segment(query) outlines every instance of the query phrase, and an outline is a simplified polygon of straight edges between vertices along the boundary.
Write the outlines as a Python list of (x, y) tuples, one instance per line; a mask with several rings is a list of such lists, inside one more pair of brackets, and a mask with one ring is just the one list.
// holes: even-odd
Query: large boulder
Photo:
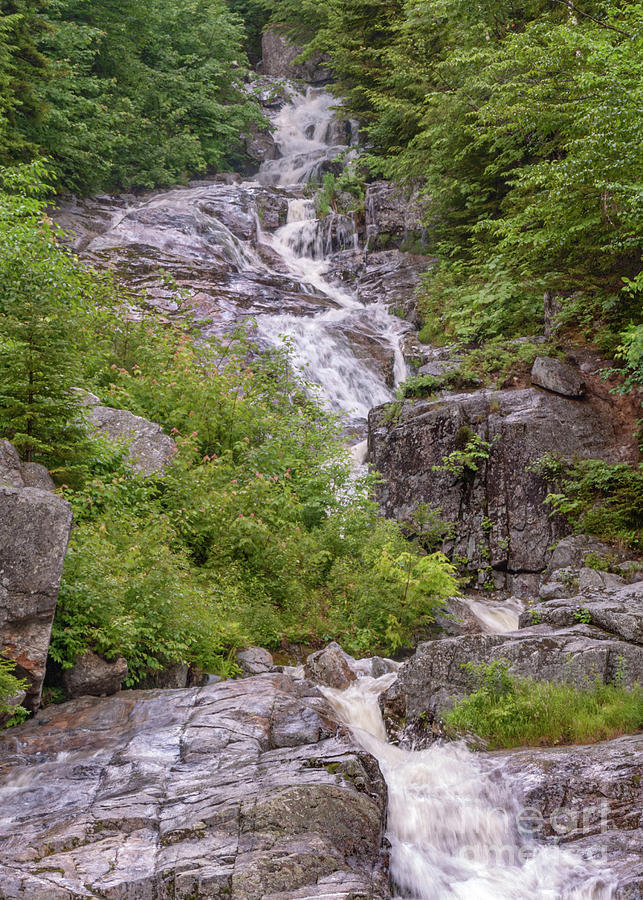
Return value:
[(127, 691), (106, 699), (85, 698), (47, 709), (0, 742), (0, 896), (8, 900), (27, 897), (57, 900), (97, 896), (120, 900), (151, 898), (227, 898), (231, 900), (289, 900), (307, 898), (388, 900), (389, 896), (384, 848), (386, 787), (375, 760), (355, 744), (316, 689), (280, 673), (199, 688), (174, 691)]
[(24, 705), (35, 710), (39, 704), (62, 569), (72, 522), (71, 507), (66, 501), (50, 492), (31, 488), (0, 486), (0, 653), (16, 661), (18, 675), (27, 679), (29, 685)]
[[(550, 488), (531, 465), (548, 452), (571, 459), (594, 457), (617, 462), (625, 457), (622, 428), (609, 403), (595, 398), (576, 400), (529, 388), (503, 391), (483, 390), (472, 393), (443, 393), (438, 400), (407, 401), (400, 405), (374, 408), (369, 415), (368, 447), (370, 463), (383, 477), (376, 490), (385, 515), (409, 522), (421, 502), (427, 504), (446, 522), (455, 523), (455, 537), (446, 541), (444, 550), (467, 562), (480, 584), (507, 586), (508, 577), (520, 573), (538, 573), (547, 566), (551, 546), (565, 534), (565, 524), (543, 503)], [(475, 439), (483, 440), (481, 453), (475, 461), (476, 468), (457, 472), (441, 469), (445, 456), (462, 451)]]
[(383, 695), (383, 709), (390, 708), (396, 716), (412, 720), (423, 716), (436, 717), (476, 687), (474, 676), (465, 668), (466, 664), (487, 664), (496, 659), (509, 660), (511, 675), (585, 686), (597, 678), (606, 683), (621, 679), (628, 685), (640, 680), (643, 669), (643, 646), (630, 643), (598, 628), (585, 624), (578, 624), (558, 630), (545, 623), (502, 634), (472, 634), (419, 644), (415, 654), (399, 670), (398, 679), (389, 696)]
[(323, 649), (310, 654), (307, 659), (304, 668), (306, 676), (318, 684), (337, 689), (343, 689), (356, 679), (356, 675), (351, 666), (352, 658), (346, 654), (338, 643), (332, 642)]
[(86, 408), (87, 421), (94, 432), (112, 442), (121, 443), (126, 447), (128, 461), (134, 471), (146, 477), (164, 471), (176, 452), (176, 445), (172, 438), (165, 434), (160, 425), (121, 409), (117, 409), (102, 405), (98, 397), (90, 393), (83, 393), (83, 403)]
[(559, 394), (574, 398), (582, 397), (586, 390), (586, 385), (579, 370), (557, 359), (548, 357), (537, 357), (534, 362), (531, 373), (531, 380), (533, 384)]
[(324, 66), (323, 57), (319, 54), (315, 54), (308, 59), (300, 63), (295, 63), (296, 58), (301, 54), (302, 48), (293, 44), (283, 35), (273, 28), (268, 28), (262, 35), (262, 56), (261, 71), (263, 75), (273, 77), (297, 78), (312, 84), (326, 84), (330, 78), (330, 73)]
[(78, 657), (73, 667), (64, 672), (63, 679), (67, 694), (71, 699), (83, 696), (107, 696), (119, 692), (123, 682), (127, 676), (128, 670), (127, 662), (122, 656), (112, 661), (106, 661), (93, 652), (88, 651)]

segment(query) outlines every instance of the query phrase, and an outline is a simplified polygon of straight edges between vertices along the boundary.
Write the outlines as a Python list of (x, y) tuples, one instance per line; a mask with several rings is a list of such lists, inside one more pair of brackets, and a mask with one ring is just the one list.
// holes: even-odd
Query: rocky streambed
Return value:
[[(0, 741), (0, 898), (151, 900), (198, 897), (237, 900), (384, 900), (391, 897), (640, 898), (643, 884), (641, 811), (643, 735), (626, 737), (594, 746), (473, 754), (463, 745), (438, 742), (416, 752), (387, 743), (377, 696), (399, 684), (407, 691), (410, 674), (423, 661), (426, 645), (400, 669), (386, 660), (354, 661), (333, 644), (301, 669), (272, 670), (242, 679), (183, 690), (127, 691), (108, 698), (86, 697), (40, 711), (32, 721), (5, 734)], [(431, 682), (425, 679), (425, 701), (431, 697)]]

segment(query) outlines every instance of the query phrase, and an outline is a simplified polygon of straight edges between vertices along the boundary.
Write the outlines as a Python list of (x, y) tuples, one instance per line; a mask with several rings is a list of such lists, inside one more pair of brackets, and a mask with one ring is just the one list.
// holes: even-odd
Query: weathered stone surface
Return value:
[(71, 507), (65, 500), (48, 492), (30, 488), (0, 487), (0, 652), (17, 662), (17, 675), (27, 678), (29, 685), (25, 705), (32, 710), (39, 706), (51, 631), (64, 559), (71, 527)]
[(248, 677), (265, 673), (271, 671), (274, 666), (274, 661), (271, 653), (264, 648), (258, 647), (251, 647), (237, 652), (235, 656), (237, 662), (241, 669), (242, 677)]
[(591, 536), (580, 534), (576, 534), (565, 537), (559, 541), (553, 551), (548, 565), (543, 575), (543, 582), (552, 579), (555, 570), (562, 570), (577, 571), (584, 567), (589, 554), (603, 560), (617, 560), (622, 558), (622, 554), (618, 549)]
[[(465, 663), (486, 664), (494, 659), (505, 658), (511, 663), (511, 673), (520, 676), (584, 685), (598, 678), (607, 683), (621, 677), (630, 684), (640, 679), (643, 668), (643, 647), (617, 639), (611, 634), (592, 626), (583, 624), (557, 630), (548, 625), (542, 624), (503, 634), (473, 634), (420, 644), (414, 656), (400, 668), (396, 685), (392, 688), (397, 710), (410, 719), (416, 719), (425, 713), (435, 717), (475, 687), (473, 677), (463, 667)], [(384, 707), (392, 700), (384, 695)]]
[(351, 660), (337, 642), (332, 642), (323, 649), (308, 656), (304, 669), (306, 676), (315, 682), (319, 684), (334, 688), (344, 688), (357, 678), (350, 664)]
[[(520, 625), (524, 627), (532, 625), (534, 614), (538, 617), (539, 622), (561, 628), (572, 626), (582, 620), (626, 641), (643, 645), (643, 581), (629, 585), (613, 588), (603, 596), (581, 592), (570, 598), (556, 598), (538, 604), (530, 610), (525, 610), (520, 616)], [(638, 673), (638, 677), (643, 676), (643, 667)]]
[(365, 197), (366, 223), (366, 242), (369, 250), (386, 249), (392, 246), (400, 246), (407, 238), (422, 239), (424, 227), (423, 222), (428, 203), (420, 199), (416, 190), (409, 194), (405, 188), (392, 182), (382, 181), (368, 184)]
[[(399, 410), (386, 406), (372, 410), (369, 417), (369, 461), (384, 476), (377, 493), (385, 515), (409, 522), (419, 503), (426, 503), (446, 521), (456, 523), (456, 537), (445, 544), (445, 549), (467, 559), (482, 583), (492, 578), (499, 588), (505, 584), (507, 574), (542, 571), (547, 564), (551, 545), (565, 534), (565, 524), (550, 515), (550, 509), (543, 504), (549, 487), (529, 466), (549, 451), (568, 458), (594, 457), (614, 461), (624, 458), (622, 432), (609, 403), (594, 398), (578, 401), (530, 388), (499, 391), (484, 390), (471, 393), (443, 393), (439, 400), (406, 401)], [(451, 452), (462, 451), (475, 433), (489, 446), (489, 457), (477, 459), (477, 469), (459, 477), (448, 471), (435, 470)]]
[(164, 471), (176, 452), (176, 446), (172, 438), (165, 434), (160, 425), (133, 414), (129, 411), (103, 406), (95, 395), (87, 393), (85, 399), (87, 420), (91, 428), (103, 437), (116, 443), (122, 442), (127, 449), (127, 457), (133, 470), (147, 476)]
[(77, 657), (74, 667), (63, 672), (63, 680), (67, 694), (71, 699), (83, 696), (107, 696), (119, 692), (123, 682), (127, 676), (128, 668), (126, 660), (122, 657), (110, 662), (103, 659), (93, 652), (89, 651)]
[(580, 397), (584, 395), (586, 388), (585, 383), (579, 371), (573, 367), (557, 359), (546, 357), (537, 357), (534, 362), (531, 373), (531, 380), (533, 384), (562, 395), (570, 397)]
[(246, 141), (246, 151), (250, 158), (260, 163), (265, 160), (278, 158), (278, 151), (274, 139), (270, 133), (255, 131)]
[(0, 896), (7, 899), (106, 897), (116, 900), (212, 898), (252, 900), (308, 898), (384, 900), (389, 897), (382, 844), (385, 819), (386, 789), (375, 760), (355, 746), (321, 696), (307, 685), (276, 674), (181, 691), (124, 692), (103, 700), (87, 698), (50, 708), (0, 742)]
[(20, 459), (16, 450), (9, 441), (3, 440), (0, 443), (0, 486), (4, 486), (17, 488), (24, 487), (25, 485)]
[(523, 833), (532, 835), (535, 839), (560, 844), (595, 861), (618, 880), (617, 895), (619, 899), (641, 897), (643, 890), (643, 861), (640, 850), (643, 845), (643, 822), (640, 815), (643, 804), (643, 735), (631, 735), (594, 745), (557, 748), (524, 749), (489, 754), (488, 763), (498, 763), (497, 776), (516, 785), (518, 805), (523, 812), (520, 818)]
[(299, 78), (312, 84), (325, 84), (331, 78), (328, 70), (323, 67), (323, 57), (319, 54), (315, 54), (309, 59), (300, 64), (293, 61), (300, 55), (302, 48), (291, 43), (274, 29), (270, 28), (263, 33), (262, 40), (262, 61), (261, 70), (263, 75), (274, 77)]
[(56, 486), (47, 468), (43, 465), (33, 462), (27, 462), (22, 465), (22, 473), (25, 487), (35, 488), (40, 490), (49, 491), (55, 491)]

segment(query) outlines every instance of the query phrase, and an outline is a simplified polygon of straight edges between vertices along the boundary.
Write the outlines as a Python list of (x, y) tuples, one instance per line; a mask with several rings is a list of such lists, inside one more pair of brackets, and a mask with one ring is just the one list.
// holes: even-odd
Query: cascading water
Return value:
[[(380, 302), (363, 306), (352, 291), (328, 278), (329, 257), (341, 250), (357, 251), (358, 241), (352, 218), (335, 212), (318, 219), (314, 201), (303, 196), (305, 184), (332, 168), (339, 172), (342, 156), (351, 153), (351, 126), (335, 117), (332, 95), (311, 87), (305, 94), (290, 89), (292, 97), (272, 119), (280, 158), (264, 162), (255, 180), (240, 183), (198, 182), (109, 209), (110, 223), (81, 246), (84, 251), (111, 265), (121, 264), (130, 279), (137, 266), (142, 272), (139, 284), (163, 304), (168, 296), (154, 282), (159, 266), (181, 281), (189, 296), (196, 297), (196, 308), (215, 321), (213, 329), (221, 331), (247, 314), (256, 320), (259, 339), (272, 346), (288, 341), (295, 366), (303, 369), (306, 380), (319, 388), (319, 400), (348, 418), (365, 419), (371, 407), (392, 399), (392, 386), (406, 376), (406, 367), (399, 342), (404, 326)], [(280, 227), (261, 225), (261, 203), (287, 204), (287, 222)]]
[[(303, 370), (306, 378), (322, 388), (322, 397), (332, 408), (361, 419), (365, 418), (372, 407), (391, 399), (391, 391), (380, 376), (356, 357), (342, 333), (365, 325), (391, 348), (394, 358), (394, 383), (402, 381), (406, 374), (406, 366), (400, 346), (400, 323), (379, 303), (366, 308), (351, 293), (325, 279), (328, 255), (340, 248), (357, 248), (357, 239), (351, 218), (333, 214), (321, 220), (316, 217), (314, 201), (298, 197), (289, 201), (287, 223), (271, 235), (262, 235), (261, 239), (276, 251), (299, 280), (332, 301), (334, 307), (312, 319), (291, 315), (262, 316), (257, 319), (260, 333), (274, 344), (285, 338), (290, 344), (294, 363)], [(335, 141), (337, 136), (332, 97), (323, 91), (309, 89), (306, 94), (298, 94), (274, 119), (275, 131), (274, 136), (281, 155), (279, 159), (264, 162), (257, 177), (263, 185), (299, 186), (317, 175), (348, 147)]]
[(351, 728), (357, 741), (378, 760), (387, 784), (389, 798), (387, 836), (391, 845), (391, 875), (394, 897), (406, 900), (593, 900), (609, 900), (615, 896), (615, 887), (608, 874), (599, 874), (591, 863), (557, 846), (539, 844), (529, 832), (529, 818), (519, 806), (517, 787), (502, 780), (502, 760), (474, 754), (461, 744), (443, 743), (422, 751), (407, 751), (386, 743), (386, 734), (378, 703), (378, 695), (395, 681), (395, 673), (376, 678), (362, 677), (343, 691), (321, 688), (343, 721)]

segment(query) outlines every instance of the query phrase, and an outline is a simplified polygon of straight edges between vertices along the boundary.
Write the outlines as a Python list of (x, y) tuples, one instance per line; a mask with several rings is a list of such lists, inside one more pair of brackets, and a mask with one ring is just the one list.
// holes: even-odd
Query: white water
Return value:
[(462, 597), (464, 601), (480, 624), (485, 633), (503, 633), (517, 630), (519, 626), (519, 618), (526, 605), (517, 597), (511, 597), (501, 601), (484, 598)]
[(610, 900), (616, 891), (608, 876), (602, 876), (584, 859), (559, 847), (537, 843), (525, 830), (526, 819), (520, 819), (519, 786), (502, 780), (502, 762), (493, 757), (472, 754), (463, 744), (441, 743), (419, 752), (406, 751), (387, 743), (377, 698), (396, 678), (395, 673), (377, 679), (362, 677), (344, 691), (322, 689), (344, 722), (350, 726), (357, 741), (379, 761), (389, 792), (387, 835), (391, 845), (391, 873), (394, 897), (414, 900)]
[[(342, 333), (367, 326), (368, 330), (389, 345), (394, 357), (394, 383), (398, 383), (406, 377), (407, 369), (400, 345), (401, 323), (380, 304), (372, 304), (366, 309), (351, 292), (329, 281), (326, 277), (328, 256), (338, 248), (358, 248), (352, 221), (347, 216), (332, 215), (320, 220), (316, 218), (314, 201), (296, 196), (289, 201), (287, 223), (271, 235), (261, 234), (259, 238), (273, 248), (300, 282), (332, 301), (334, 307), (312, 319), (289, 314), (259, 316), (257, 322), (260, 332), (270, 343), (277, 344), (286, 339), (290, 344), (294, 364), (303, 371), (304, 377), (321, 388), (321, 397), (330, 407), (361, 419), (366, 418), (370, 409), (391, 399), (392, 392), (379, 375), (355, 355)], [(333, 104), (335, 99), (321, 90), (309, 89), (306, 94), (298, 94), (276, 115), (274, 137), (281, 155), (280, 159), (264, 162), (257, 178), (264, 185), (294, 186), (303, 184), (320, 172), (321, 166), (348, 148), (334, 143), (335, 133)]]

